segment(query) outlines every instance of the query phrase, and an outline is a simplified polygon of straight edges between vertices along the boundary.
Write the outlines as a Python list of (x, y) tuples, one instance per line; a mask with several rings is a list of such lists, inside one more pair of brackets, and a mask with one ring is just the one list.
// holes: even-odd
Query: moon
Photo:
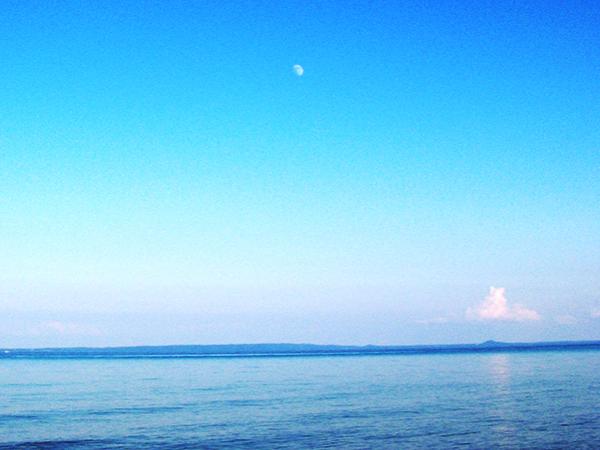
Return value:
[(304, 73), (304, 69), (301, 65), (297, 64), (293, 65), (293, 70), (295, 74), (299, 77), (301, 77)]

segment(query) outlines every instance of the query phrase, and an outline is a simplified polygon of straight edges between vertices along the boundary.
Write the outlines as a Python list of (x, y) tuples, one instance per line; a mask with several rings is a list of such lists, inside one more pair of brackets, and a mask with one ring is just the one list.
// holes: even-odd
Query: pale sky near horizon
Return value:
[(595, 2), (230, 2), (81, 2), (4, 1), (0, 11), (0, 347), (263, 342), (285, 342), (401, 344), (574, 339), (600, 339), (600, 8)]

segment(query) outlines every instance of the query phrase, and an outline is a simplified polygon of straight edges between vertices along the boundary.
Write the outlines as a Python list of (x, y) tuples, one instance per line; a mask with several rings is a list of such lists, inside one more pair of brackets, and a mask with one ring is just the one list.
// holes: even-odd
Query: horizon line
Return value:
[(317, 350), (321, 349), (344, 350), (395, 350), (410, 349), (479, 348), (504, 348), (508, 349), (521, 346), (533, 347), (558, 345), (563, 346), (600, 345), (600, 339), (584, 340), (526, 341), (522, 342), (497, 341), (490, 339), (482, 342), (439, 344), (321, 344), (306, 342), (299, 343), (287, 342), (234, 343), (204, 344), (145, 344), (123, 345), (94, 346), (36, 347), (0, 347), (2, 353), (17, 351), (52, 351), (69, 350), (73, 351), (98, 350), (155, 349), (186, 348), (207, 349), (211, 348), (232, 349), (239, 346), (248, 349), (252, 347), (296, 347), (299, 351), (302, 346)]

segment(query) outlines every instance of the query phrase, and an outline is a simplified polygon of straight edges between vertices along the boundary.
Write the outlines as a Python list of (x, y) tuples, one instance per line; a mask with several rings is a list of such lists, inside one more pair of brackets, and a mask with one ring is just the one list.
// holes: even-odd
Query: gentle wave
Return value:
[(0, 449), (131, 449), (164, 448), (170, 449), (225, 448), (238, 449), (391, 448), (600, 448), (600, 379), (600, 352), (565, 351), (561, 352), (469, 353), (331, 358), (280, 358), (154, 359), (61, 359), (14, 359), (1, 362), (0, 395), (3, 407), (0, 417)]

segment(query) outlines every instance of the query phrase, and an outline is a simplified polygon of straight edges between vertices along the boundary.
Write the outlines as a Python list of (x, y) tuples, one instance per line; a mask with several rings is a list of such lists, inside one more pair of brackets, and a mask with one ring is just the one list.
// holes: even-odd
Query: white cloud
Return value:
[(577, 323), (577, 320), (574, 316), (566, 314), (567, 315), (562, 315), (555, 317), (555, 321), (560, 324), (563, 325), (572, 325)]
[(490, 320), (513, 321), (535, 321), (540, 319), (540, 315), (535, 310), (529, 309), (522, 305), (518, 304), (509, 305), (505, 296), (505, 288), (500, 288), (490, 287), (489, 294), (481, 304), (475, 307), (468, 308), (466, 312), (466, 317), (471, 320)]
[(592, 310), (590, 314), (592, 318), (600, 318), (600, 308), (596, 308)]
[(433, 324), (441, 324), (448, 323), (449, 319), (445, 317), (437, 317), (429, 319), (416, 320), (416, 323), (421, 324), (428, 324), (426, 325)]
[(36, 335), (53, 335), (51, 334), (66, 335), (91, 336), (98, 336), (102, 334), (100, 330), (96, 327), (92, 326), (69, 322), (53, 321), (46, 321), (34, 327), (30, 330), (31, 334)]

